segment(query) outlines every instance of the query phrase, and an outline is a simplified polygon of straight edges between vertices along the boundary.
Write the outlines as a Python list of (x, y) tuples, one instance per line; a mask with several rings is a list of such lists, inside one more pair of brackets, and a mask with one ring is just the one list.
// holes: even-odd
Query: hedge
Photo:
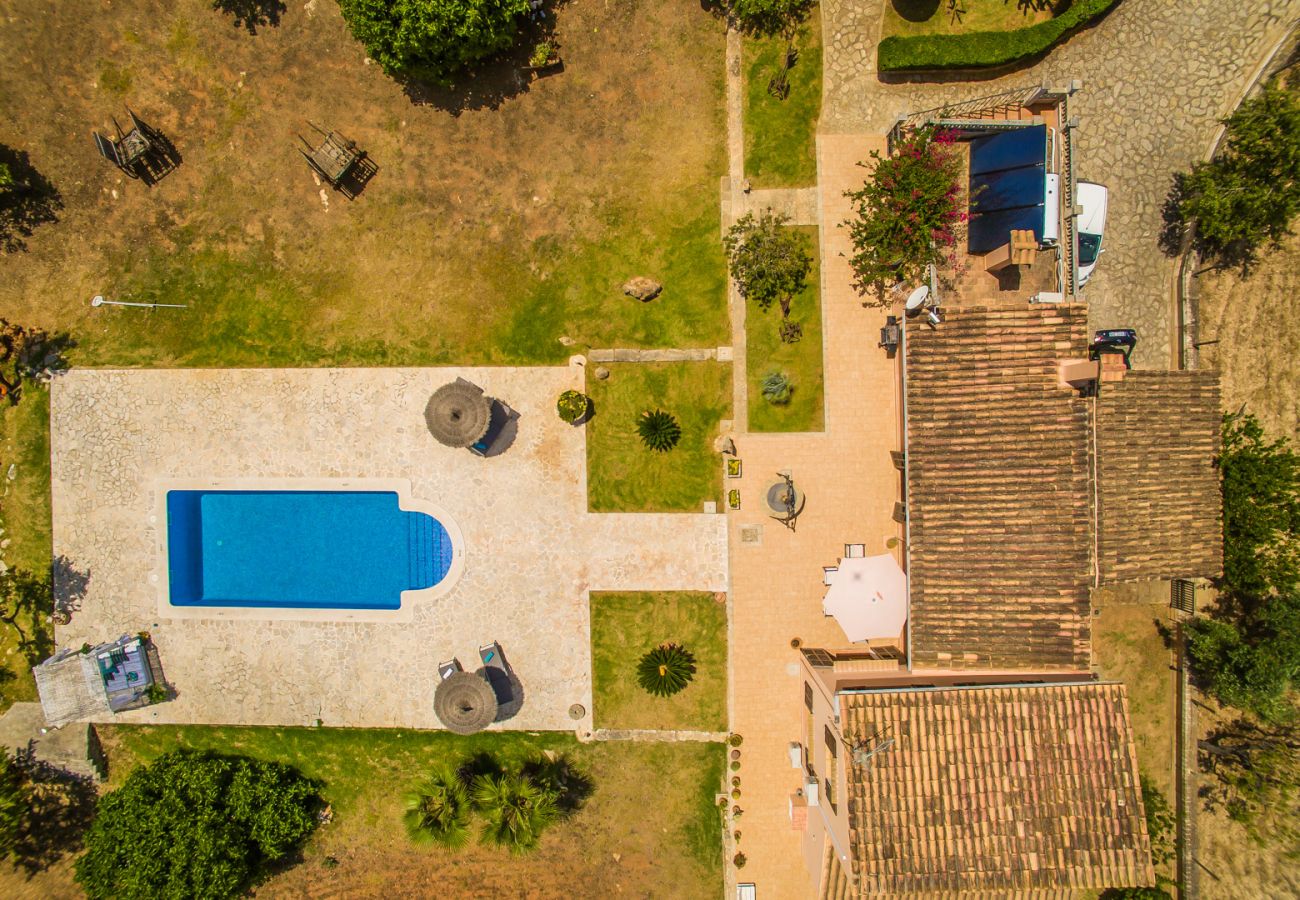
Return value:
[(1012, 31), (918, 36), (889, 36), (880, 41), (878, 48), (878, 67), (881, 72), (896, 71), (981, 68), (1002, 66), (1033, 57), (1045, 51), (1073, 30), (1099, 17), (1120, 0), (1074, 0), (1067, 10), (1057, 17), (1035, 25)]

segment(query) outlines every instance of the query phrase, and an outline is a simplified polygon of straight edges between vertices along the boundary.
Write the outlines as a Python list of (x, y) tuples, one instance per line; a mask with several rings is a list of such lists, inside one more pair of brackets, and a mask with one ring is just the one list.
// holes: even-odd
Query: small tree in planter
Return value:
[(956, 265), (960, 226), (967, 220), (965, 195), (960, 183), (964, 166), (952, 133), (928, 126), (905, 133), (892, 156), (882, 157), (878, 150), (870, 153), (874, 164), (860, 163), (872, 172), (860, 190), (845, 193), (853, 202), (855, 217), (846, 222), (854, 248), (851, 263), (859, 292), (874, 291), (877, 306), (887, 305), (886, 289), (899, 284), (918, 284), (924, 282), (928, 266)]
[(639, 662), (637, 672), (638, 682), (642, 688), (653, 695), (666, 697), (677, 693), (684, 689), (692, 679), (696, 669), (694, 655), (683, 646), (671, 643), (665, 643), (645, 654)]
[(662, 410), (645, 411), (639, 419), (637, 425), (638, 434), (646, 447), (657, 452), (665, 452), (676, 446), (681, 436), (681, 427), (674, 416)]
[(783, 319), (789, 317), (792, 298), (804, 288), (812, 263), (806, 235), (787, 226), (790, 217), (765, 210), (757, 220), (749, 212), (730, 228), (724, 241), (732, 276), (735, 280), (742, 297), (757, 304), (764, 312), (775, 302), (779, 302)]
[(582, 392), (575, 390), (566, 390), (559, 397), (557, 403), (557, 412), (561, 420), (570, 424), (575, 424), (584, 419), (590, 408), (590, 398)]

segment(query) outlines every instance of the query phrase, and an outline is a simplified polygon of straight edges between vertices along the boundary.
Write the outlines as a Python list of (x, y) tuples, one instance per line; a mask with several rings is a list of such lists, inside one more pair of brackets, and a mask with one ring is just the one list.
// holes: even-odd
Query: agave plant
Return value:
[(775, 405), (783, 405), (788, 404), (791, 398), (793, 387), (790, 379), (785, 373), (774, 371), (765, 375), (761, 383), (761, 393), (765, 400)]
[(681, 427), (674, 416), (660, 409), (645, 411), (638, 421), (637, 430), (645, 446), (657, 452), (665, 452), (676, 446), (681, 436)]
[(638, 665), (637, 674), (639, 685), (648, 692), (657, 696), (670, 696), (684, 689), (692, 679), (696, 668), (694, 655), (683, 646), (671, 643), (665, 643), (651, 650), (642, 657)]
[(481, 812), (485, 820), (481, 840), (486, 844), (504, 847), (514, 854), (521, 854), (536, 848), (545, 829), (560, 817), (555, 796), (550, 789), (522, 773), (512, 772), (495, 775), (484, 775), (475, 779), (471, 793), (475, 805)]
[(409, 837), (416, 844), (434, 843), (452, 849), (464, 846), (468, 839), (471, 808), (469, 793), (458, 772), (450, 766), (444, 765), (436, 770), (423, 782), (404, 796), (404, 811), (403, 820)]

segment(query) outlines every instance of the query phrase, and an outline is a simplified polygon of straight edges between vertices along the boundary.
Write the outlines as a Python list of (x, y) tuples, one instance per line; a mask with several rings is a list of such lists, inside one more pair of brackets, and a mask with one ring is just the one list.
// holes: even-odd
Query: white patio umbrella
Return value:
[(874, 638), (886, 638), (900, 635), (907, 618), (908, 597), (906, 577), (891, 553), (877, 556), (841, 559), (823, 603), (824, 612), (836, 618), (851, 643)]

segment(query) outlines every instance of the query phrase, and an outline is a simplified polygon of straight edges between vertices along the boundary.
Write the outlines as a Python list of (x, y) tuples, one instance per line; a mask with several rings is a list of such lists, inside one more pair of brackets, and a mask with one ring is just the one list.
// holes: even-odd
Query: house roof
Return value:
[(882, 691), (840, 695), (844, 738), (851, 743), (864, 738), (873, 746), (894, 742), (859, 764), (860, 754), (846, 753), (851, 855), (860, 896), (981, 892), (1000, 897), (1012, 892), (1140, 886), (1155, 883), (1124, 685), (1091, 683)]
[(1058, 361), (1087, 355), (1087, 310), (1083, 305), (1019, 305), (945, 309), (945, 323), (932, 330), (920, 319), (908, 322), (906, 362), (911, 643), (913, 661), (918, 666), (1083, 669), (1089, 664), (1090, 489), (1088, 403), (1058, 382)]
[(1213, 464), (1220, 450), (1221, 404), (1219, 376), (1211, 371), (1130, 371), (1122, 382), (1102, 384), (1097, 405), (1099, 524), (1098, 557), (1104, 582), (1177, 577), (1214, 577), (1222, 573), (1222, 503), (1219, 474)]

